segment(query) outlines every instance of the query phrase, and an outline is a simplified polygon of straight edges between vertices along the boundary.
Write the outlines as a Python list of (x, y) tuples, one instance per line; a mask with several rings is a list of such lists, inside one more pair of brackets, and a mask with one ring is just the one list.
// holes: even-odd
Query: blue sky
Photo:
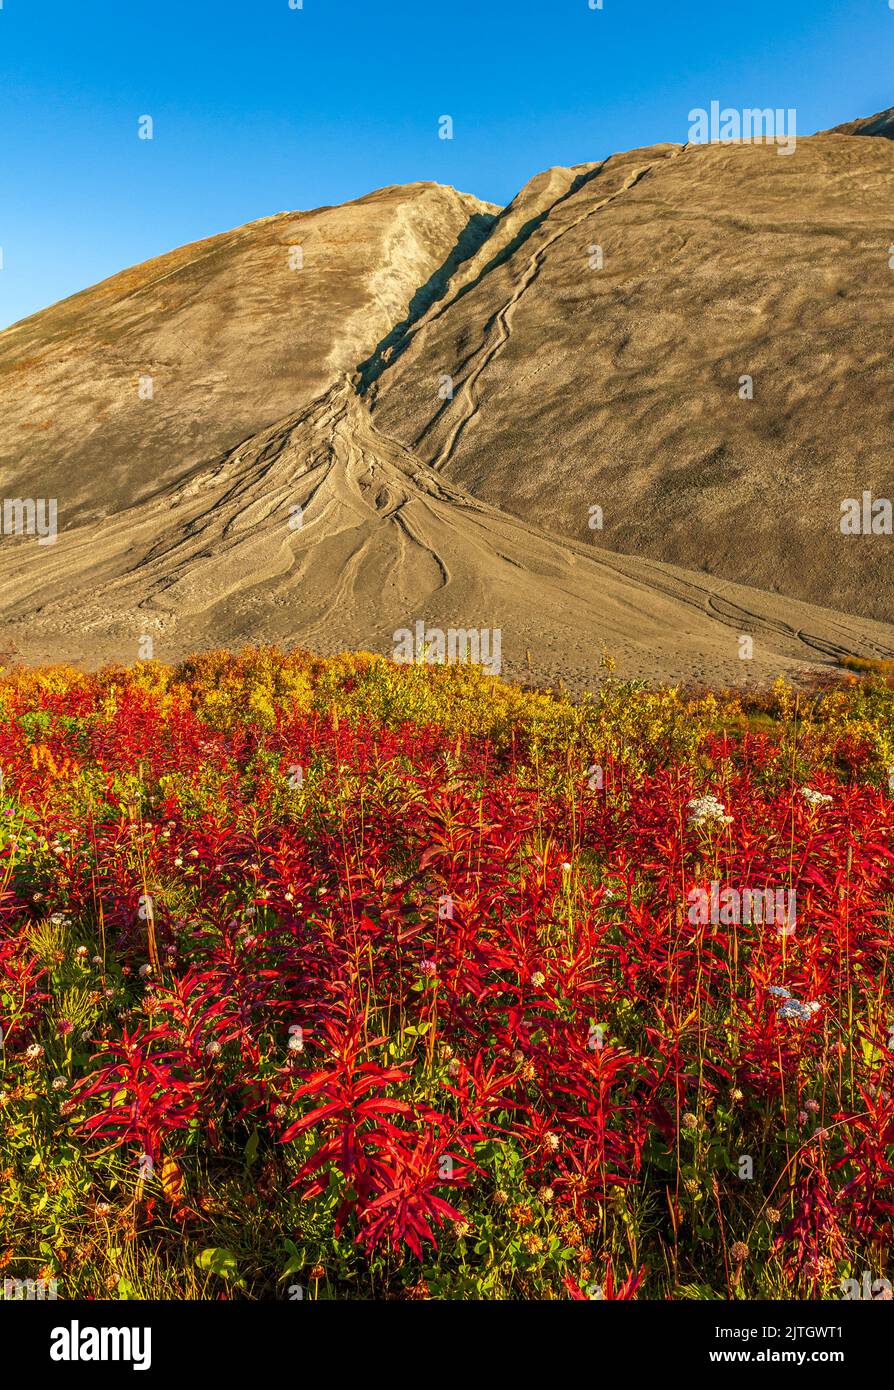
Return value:
[[(553, 164), (574, 164), (647, 143), (686, 139), (689, 109), (708, 105), (795, 107), (800, 135), (894, 104), (894, 11), (887, 0), (756, 0), (738, 4), (608, 0), (596, 11), (584, 0), (310, 0), (294, 11), (282, 0), (2, 0), (0, 22), (0, 327), (130, 265), (193, 240), (275, 212), (344, 201), (386, 184), (431, 178), (504, 204), (532, 174)], [(137, 139), (138, 117), (153, 116), (154, 140)], [(438, 140), (438, 117), (454, 119), (454, 140)]]

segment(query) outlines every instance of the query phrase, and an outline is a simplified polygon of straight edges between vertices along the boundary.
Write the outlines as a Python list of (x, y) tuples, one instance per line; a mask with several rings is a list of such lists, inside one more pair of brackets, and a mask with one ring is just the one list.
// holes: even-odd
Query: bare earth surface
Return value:
[[(800, 141), (791, 158), (768, 146), (658, 147), (536, 177), (504, 212), (433, 183), (386, 189), (340, 208), (276, 215), (130, 270), (0, 333), (0, 467), (3, 497), (57, 497), (61, 532), (54, 546), (5, 535), (0, 542), (3, 637), (26, 660), (135, 661), (147, 636), (166, 661), (206, 647), (269, 640), (328, 652), (357, 647), (391, 654), (399, 627), (501, 629), (503, 675), (546, 684), (593, 685), (606, 647), (625, 677), (750, 685), (823, 667), (842, 654), (893, 657), (891, 537), (838, 535), (840, 500), (865, 490), (892, 495), (890, 352), (894, 281), (887, 250), (894, 237), (894, 142), (831, 134)], [(739, 399), (739, 376), (753, 375), (754, 400)], [(604, 508), (604, 531), (588, 529), (591, 505)], [(740, 660), (741, 636), (754, 638), (753, 660)], [(152, 376), (152, 399), (140, 399), (139, 379)]]
[[(433, 183), (381, 190), (344, 206), (305, 213), (282, 213), (160, 257), (115, 276), (0, 333), (0, 458), (4, 496), (57, 497), (63, 523), (106, 515), (152, 495), (158, 487), (291, 412), (324, 391), (402, 318), (414, 294), (440, 269), (473, 218), (488, 224), (489, 205)], [(152, 401), (140, 397), (140, 377), (152, 377)]]
[[(616, 156), (603, 165), (567, 171), (546, 211), (537, 179), (506, 213), (523, 229), (484, 266), (474, 265), (435, 308), (372, 390), (376, 419), (451, 479), (494, 504), (578, 540), (588, 539), (589, 506), (604, 508), (603, 544), (889, 622), (894, 591), (891, 536), (842, 536), (838, 529), (842, 499), (894, 495), (894, 391), (891, 377), (894, 271), (889, 263), (894, 235), (894, 141), (829, 135), (800, 140), (790, 157), (770, 145), (663, 146)], [(440, 373), (453, 377), (453, 400), (438, 399)], [(603, 248), (603, 270), (588, 268), (593, 246)], [(740, 399), (740, 377), (752, 377), (753, 399)], [(499, 221), (477, 260), (500, 241)]]

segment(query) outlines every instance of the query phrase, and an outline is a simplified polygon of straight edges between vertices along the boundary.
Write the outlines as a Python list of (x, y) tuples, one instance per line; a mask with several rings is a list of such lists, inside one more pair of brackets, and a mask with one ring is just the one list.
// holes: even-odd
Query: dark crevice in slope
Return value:
[(524, 224), (510, 241), (486, 264), (475, 278), (466, 285), (461, 286), (451, 301), (451, 305), (456, 303), (475, 288), (491, 272), (510, 259), (521, 246), (536, 232), (558, 207), (573, 197), (583, 186), (602, 173), (608, 161), (606, 160), (591, 169), (584, 171), (574, 179), (566, 192), (556, 199), (541, 213)]
[(459, 266), (474, 255), (489, 236), (499, 214), (476, 213), (470, 218), (449, 256), (442, 264), (416, 292), (409, 304), (407, 317), (393, 328), (377, 345), (373, 353), (356, 367), (359, 378), (357, 385), (358, 393), (363, 395), (382, 373), (403, 351), (409, 342), (414, 326), (430, 307), (446, 294), (451, 280)]
[[(357, 390), (363, 396), (408, 347), (418, 323), (432, 305), (444, 300), (433, 319), (477, 286), (492, 271), (510, 259), (538, 229), (557, 207), (572, 197), (588, 182), (602, 173), (609, 160), (604, 160), (592, 168), (584, 170), (574, 178), (567, 191), (536, 216), (523, 225), (514, 236), (481, 270), (468, 284), (461, 286), (451, 298), (446, 298), (452, 278), (461, 264), (470, 259), (491, 236), (512, 205), (497, 214), (477, 214), (471, 218), (450, 256), (413, 298), (407, 318), (393, 329), (377, 346), (373, 354), (357, 367)], [(374, 391), (370, 403), (376, 401)]]

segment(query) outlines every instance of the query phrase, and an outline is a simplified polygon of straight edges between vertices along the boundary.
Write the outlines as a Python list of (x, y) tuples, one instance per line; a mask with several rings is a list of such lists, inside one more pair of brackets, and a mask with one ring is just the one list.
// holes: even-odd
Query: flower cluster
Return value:
[(809, 806), (814, 807), (833, 804), (833, 797), (818, 790), (806, 786), (800, 788), (801, 794)]
[(690, 823), (696, 825), (703, 825), (707, 823), (715, 823), (726, 826), (732, 824), (734, 818), (726, 813), (724, 805), (714, 796), (709, 794), (688, 800), (689, 818)]

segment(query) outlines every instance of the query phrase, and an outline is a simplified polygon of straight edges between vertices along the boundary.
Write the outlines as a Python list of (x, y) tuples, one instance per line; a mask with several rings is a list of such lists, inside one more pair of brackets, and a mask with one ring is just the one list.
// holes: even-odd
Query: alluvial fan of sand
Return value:
[[(892, 478), (888, 365), (894, 272), (886, 264), (894, 190), (894, 143), (831, 134), (801, 142), (790, 158), (769, 147), (658, 147), (536, 177), (504, 211), (434, 183), (387, 189), (339, 208), (280, 214), (129, 270), (0, 334), (0, 452), (3, 496), (57, 497), (61, 531), (55, 546), (5, 536), (0, 542), (3, 637), (24, 659), (97, 663), (148, 654), (172, 661), (197, 649), (258, 641), (392, 652), (400, 628), (500, 630), (503, 675), (539, 683), (594, 684), (606, 648), (623, 676), (736, 685), (810, 673), (843, 655), (892, 656), (890, 538), (838, 536), (839, 500), (869, 487), (882, 496)], [(754, 401), (738, 399), (738, 377), (753, 374)], [(592, 505), (603, 507), (604, 530), (588, 529)], [(140, 399), (139, 379), (150, 376), (153, 398)], [(588, 267), (595, 245), (602, 247), (603, 269)], [(744, 636), (753, 638), (753, 659), (740, 659)], [(446, 374), (453, 382), (452, 400), (438, 393)]]

